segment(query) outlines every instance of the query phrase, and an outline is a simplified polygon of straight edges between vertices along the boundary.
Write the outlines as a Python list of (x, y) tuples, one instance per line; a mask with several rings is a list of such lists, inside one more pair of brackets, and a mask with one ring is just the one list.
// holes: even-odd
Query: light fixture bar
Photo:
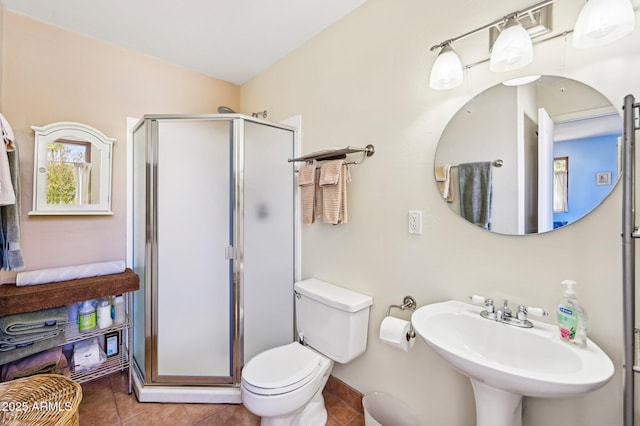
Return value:
[(443, 47), (446, 45), (465, 38), (478, 33), (482, 31), (503, 23), (507, 21), (509, 18), (513, 17), (517, 19), (521, 17), (521, 16), (542, 8), (553, 3), (556, 0), (545, 0), (520, 11), (516, 11), (490, 23), (461, 35), (444, 41), (431, 47), (430, 50), (433, 51)]

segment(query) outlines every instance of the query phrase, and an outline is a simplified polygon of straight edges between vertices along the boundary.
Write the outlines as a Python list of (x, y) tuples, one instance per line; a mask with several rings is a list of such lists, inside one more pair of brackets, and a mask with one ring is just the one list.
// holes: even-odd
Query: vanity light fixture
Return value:
[(444, 90), (453, 88), (462, 84), (463, 80), (463, 67), (459, 58), (448, 42), (442, 48), (432, 68), (430, 76), (430, 87), (437, 90)]
[(506, 25), (498, 37), (493, 47), (490, 58), (490, 70), (494, 72), (502, 72), (514, 70), (525, 66), (532, 62), (533, 58), (533, 46), (532, 41), (528, 33), (520, 23), (516, 20), (516, 16), (514, 15), (508, 18)]
[[(488, 24), (433, 46), (430, 50), (442, 49), (432, 68), (430, 80), (430, 87), (437, 90), (442, 90), (457, 87), (462, 83), (463, 75), (463, 68), (462, 63), (451, 47), (452, 43), (476, 34), (485, 30), (491, 30), (491, 41), (496, 40), (491, 50), (490, 67), (491, 71), (506, 71), (515, 69), (525, 66), (533, 60), (533, 50), (531, 37), (538, 36), (550, 31), (548, 24), (542, 21), (550, 21), (550, 8), (554, 0), (545, 0), (520, 11), (516, 11)], [(495, 34), (500, 31), (497, 40)], [(444, 74), (449, 71), (450, 75)]]
[(579, 15), (574, 28), (573, 42), (573, 46), (577, 48), (588, 48), (602, 46), (612, 42), (621, 38), (633, 31), (635, 24), (635, 16), (632, 5), (630, 0), (588, 0), (582, 9)]

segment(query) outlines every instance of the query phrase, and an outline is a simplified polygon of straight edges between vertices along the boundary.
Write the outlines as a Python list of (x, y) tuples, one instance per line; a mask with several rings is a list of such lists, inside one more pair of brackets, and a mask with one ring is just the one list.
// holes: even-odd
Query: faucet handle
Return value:
[(474, 303), (477, 304), (481, 304), (485, 303), (486, 299), (484, 296), (477, 295), (473, 295), (468, 298)]
[(473, 303), (480, 304), (484, 304), (488, 313), (494, 313), (493, 299), (477, 295), (472, 295), (474, 296), (470, 296), (470, 298)]
[(540, 317), (546, 316), (549, 314), (541, 308), (533, 307), (526, 307), (522, 305), (518, 306), (517, 318), (521, 320), (526, 320), (528, 314), (535, 315), (533, 316)]
[(542, 317), (550, 315), (544, 309), (535, 307), (526, 307), (526, 309), (527, 313), (533, 315), (537, 317)]

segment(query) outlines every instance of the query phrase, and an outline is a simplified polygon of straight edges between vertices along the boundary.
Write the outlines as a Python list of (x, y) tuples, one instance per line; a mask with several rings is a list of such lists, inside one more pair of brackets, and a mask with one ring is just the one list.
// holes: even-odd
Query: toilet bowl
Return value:
[(244, 405), (251, 413), (261, 416), (261, 426), (283, 426), (324, 425), (328, 419), (322, 392), (333, 366), (334, 362), (347, 363), (365, 352), (370, 307), (373, 302), (371, 297), (312, 278), (294, 284), (297, 335), (302, 343), (294, 342), (266, 350), (254, 356), (243, 368), (241, 382), (241, 398)]
[(244, 366), (241, 382), (241, 398), (245, 407), (250, 411), (262, 417), (261, 426), (318, 425), (326, 423), (327, 417), (322, 396), (322, 392), (333, 366), (333, 361), (296, 341), (286, 345), (270, 349), (255, 356)]

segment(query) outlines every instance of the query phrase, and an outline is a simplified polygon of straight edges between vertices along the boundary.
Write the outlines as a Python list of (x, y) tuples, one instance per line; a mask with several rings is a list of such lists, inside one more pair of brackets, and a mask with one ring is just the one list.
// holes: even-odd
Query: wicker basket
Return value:
[(79, 425), (78, 407), (82, 398), (82, 389), (80, 385), (67, 377), (56, 374), (40, 374), (3, 383), (0, 383), (0, 425), (11, 425), (32, 426), (41, 425), (54, 426)]

